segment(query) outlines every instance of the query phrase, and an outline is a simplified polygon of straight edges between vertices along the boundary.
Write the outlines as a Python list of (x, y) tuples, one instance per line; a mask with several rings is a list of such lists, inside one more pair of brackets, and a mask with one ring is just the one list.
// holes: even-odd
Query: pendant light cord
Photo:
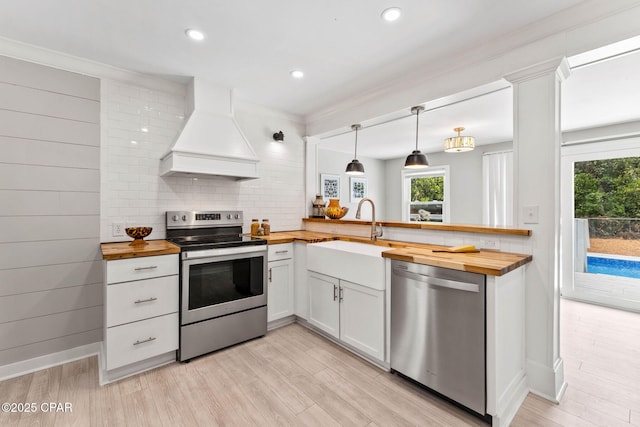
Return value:
[(358, 134), (358, 127), (356, 127), (355, 130), (355, 146), (354, 155), (354, 159), (357, 159), (357, 152)]
[(418, 109), (416, 109), (416, 151), (418, 151), (418, 140), (419, 122), (419, 116), (420, 110)]

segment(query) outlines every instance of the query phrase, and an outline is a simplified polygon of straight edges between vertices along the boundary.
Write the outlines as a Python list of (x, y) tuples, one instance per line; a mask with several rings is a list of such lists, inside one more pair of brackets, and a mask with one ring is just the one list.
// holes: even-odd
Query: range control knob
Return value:
[(240, 217), (240, 215), (239, 214), (235, 214), (234, 217), (235, 219), (239, 219)]
[(232, 219), (232, 215), (231, 214), (227, 214), (227, 219), (230, 219), (228, 220)]
[(173, 221), (177, 221), (179, 220), (179, 216), (178, 215), (174, 215), (172, 218)]
[(185, 215), (183, 215), (182, 218), (183, 221), (186, 221), (187, 220), (187, 216)]

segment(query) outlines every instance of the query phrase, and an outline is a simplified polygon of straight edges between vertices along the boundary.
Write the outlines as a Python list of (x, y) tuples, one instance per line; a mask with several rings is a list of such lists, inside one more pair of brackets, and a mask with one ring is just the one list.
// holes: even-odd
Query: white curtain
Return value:
[(502, 151), (504, 152), (486, 153), (483, 156), (483, 224), (493, 226), (514, 226), (513, 175), (513, 151)]

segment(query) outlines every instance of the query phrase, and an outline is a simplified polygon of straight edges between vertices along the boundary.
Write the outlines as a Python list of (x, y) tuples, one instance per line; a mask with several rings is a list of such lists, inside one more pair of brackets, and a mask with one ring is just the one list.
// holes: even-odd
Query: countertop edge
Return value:
[(273, 232), (270, 236), (263, 236), (269, 245), (296, 242), (311, 244), (335, 240), (349, 241), (376, 245), (390, 248), (382, 253), (381, 257), (428, 265), (495, 276), (502, 276), (532, 261), (532, 255), (486, 250), (481, 250), (477, 255), (491, 258), (492, 254), (516, 258), (512, 261), (506, 261), (507, 265), (499, 268), (488, 266), (480, 258), (475, 262), (469, 262), (468, 255), (464, 262), (454, 259), (459, 254), (444, 254), (432, 255), (428, 254), (414, 255), (402, 253), (404, 248), (429, 250), (446, 248), (446, 246), (409, 242), (396, 241), (381, 239), (374, 242), (368, 238), (302, 230), (294, 231)]
[(101, 243), (102, 259), (106, 261), (124, 259), (163, 255), (176, 254), (180, 253), (180, 248), (177, 246), (165, 240), (149, 240), (147, 245), (141, 246), (132, 246), (128, 244), (131, 242), (113, 242)]
[[(431, 230), (482, 233), (508, 235), (527, 236), (531, 236), (533, 230), (527, 229), (523, 229), (503, 227), (498, 227), (470, 224), (457, 224), (426, 222), (411, 222), (389, 221), (377, 221), (377, 224), (387, 227), (405, 228)], [(347, 219), (339, 219), (335, 220), (331, 219), (315, 218), (303, 218), (303, 222), (320, 222), (337, 223), (353, 225), (371, 225), (371, 221), (367, 221)]]

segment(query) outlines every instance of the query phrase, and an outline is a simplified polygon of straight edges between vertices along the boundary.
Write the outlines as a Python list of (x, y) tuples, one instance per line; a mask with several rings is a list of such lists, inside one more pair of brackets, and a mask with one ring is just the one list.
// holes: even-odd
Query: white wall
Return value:
[[(487, 152), (506, 150), (512, 148), (512, 142), (504, 142), (495, 144), (483, 145), (470, 152), (460, 153), (451, 153), (439, 152), (427, 154), (430, 165), (435, 166), (449, 165), (451, 198), (450, 213), (450, 223), (482, 224), (482, 155)], [(402, 221), (402, 182), (401, 173), (403, 169), (405, 158), (387, 160), (385, 164), (386, 208), (387, 220)]]
[[(101, 229), (100, 238), (102, 242), (131, 240), (127, 237), (112, 237), (112, 222), (122, 222), (126, 224), (147, 225), (154, 227), (150, 239), (165, 238), (165, 210), (244, 210), (244, 232), (248, 232), (251, 218), (269, 218), (273, 231), (301, 229), (300, 219), (305, 215), (303, 168), (304, 162), (303, 126), (292, 117), (264, 108), (249, 104), (236, 105), (236, 120), (251, 143), (259, 159), (260, 178), (255, 180), (236, 181), (220, 177), (199, 178), (159, 177), (159, 161), (175, 140), (183, 125), (185, 110), (185, 94), (146, 88), (103, 78), (101, 85), (102, 122), (101, 197)], [(280, 129), (286, 134), (284, 143), (273, 142), (272, 134)], [(143, 126), (149, 128), (146, 133), (140, 130)]]
[(99, 83), (97, 79), (5, 57), (0, 57), (0, 224), (0, 366), (101, 341), (102, 337), (102, 272), (99, 247), (99, 144)]
[[(344, 219), (355, 219), (358, 202), (350, 203), (350, 177), (345, 172), (346, 165), (353, 160), (353, 155), (326, 149), (318, 149), (318, 182), (320, 182), (320, 174), (326, 174), (339, 175), (341, 180), (340, 205), (348, 207), (349, 211)], [(372, 199), (376, 205), (376, 219), (386, 219), (385, 202), (386, 197), (384, 184), (385, 178), (384, 162), (380, 160), (359, 156), (358, 160), (365, 166), (365, 174), (357, 177), (367, 179), (368, 191), (368, 197)], [(362, 220), (371, 220), (371, 204), (365, 203), (362, 208), (361, 215)], [(328, 203), (328, 199), (324, 200)]]

